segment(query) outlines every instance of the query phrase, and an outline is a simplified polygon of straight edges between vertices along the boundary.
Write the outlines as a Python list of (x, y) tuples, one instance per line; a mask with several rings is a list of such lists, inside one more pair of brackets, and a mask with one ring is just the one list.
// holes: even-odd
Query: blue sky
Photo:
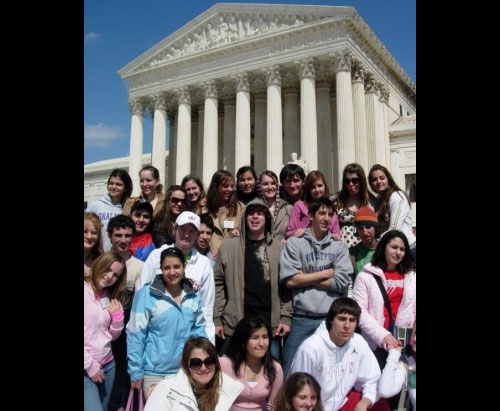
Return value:
[[(216, 3), (215, 1), (197, 0), (184, 1), (160, 0), (84, 0), (84, 163), (89, 164), (94, 162), (128, 155), (131, 116), (127, 104), (127, 93), (126, 84), (116, 72), (124, 66)], [(263, 1), (254, 0), (246, 3), (304, 4), (354, 7), (414, 82), (416, 83), (416, 0), (357, 0), (337, 2), (316, 0), (310, 1), (303, 0), (285, 1), (287, 0)], [(150, 117), (146, 115), (144, 121), (144, 141), (143, 152), (148, 154), (151, 150), (152, 126)]]

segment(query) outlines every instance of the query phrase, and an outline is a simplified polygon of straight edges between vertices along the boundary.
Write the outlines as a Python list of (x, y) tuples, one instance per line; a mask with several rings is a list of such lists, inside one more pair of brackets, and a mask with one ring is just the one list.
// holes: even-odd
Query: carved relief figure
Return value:
[(213, 30), (211, 23), (208, 23), (207, 26), (207, 38), (209, 47), (213, 46), (217, 44), (218, 36), (217, 32), (214, 28)]
[(269, 28), (267, 24), (263, 19), (264, 18), (260, 17), (258, 19), (258, 28), (260, 32), (260, 33), (264, 33), (268, 31)]
[(237, 40), (239, 37), (239, 29), (234, 16), (232, 15), (229, 22), (228, 29), (228, 40), (230, 41)]
[(255, 26), (256, 25), (252, 25), (250, 20), (248, 20), (244, 22), (246, 34), (247, 38), (248, 37), (253, 35), (257, 33), (258, 31)]
[(218, 27), (219, 31), (219, 38), (221, 42), (227, 43), (228, 41), (228, 33), (229, 27), (222, 16), (221, 15), (219, 20), (220, 22)]

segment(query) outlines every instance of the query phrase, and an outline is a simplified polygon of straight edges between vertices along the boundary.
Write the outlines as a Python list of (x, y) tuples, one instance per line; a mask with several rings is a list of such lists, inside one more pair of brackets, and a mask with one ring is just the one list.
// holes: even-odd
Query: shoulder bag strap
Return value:
[(387, 292), (383, 284), (381, 277), (377, 275), (373, 274), (372, 274), (374, 277), (381, 292), (382, 296), (384, 300), (385, 307), (387, 308), (389, 315), (389, 330), (392, 334), (394, 327), (394, 321), (392, 316), (392, 312)]

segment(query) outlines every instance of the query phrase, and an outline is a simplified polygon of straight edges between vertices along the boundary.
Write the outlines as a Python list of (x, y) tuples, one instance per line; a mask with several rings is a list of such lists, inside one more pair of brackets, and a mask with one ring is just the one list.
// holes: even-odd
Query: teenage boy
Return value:
[(352, 266), (350, 262), (347, 246), (341, 241), (334, 241), (328, 227), (332, 221), (334, 210), (332, 201), (325, 197), (316, 200), (309, 209), (309, 218), (312, 225), (306, 229), (303, 237), (290, 237), (287, 241), (280, 260), (280, 280), (291, 290), (294, 312), (291, 323), (291, 332), (284, 346), (283, 361), (283, 370), (286, 378), (292, 361), (298, 346), (308, 337), (312, 335), (321, 322), (325, 320), (332, 302), (347, 292)]
[(136, 201), (132, 206), (130, 216), (135, 224), (135, 233), (130, 248), (131, 253), (137, 258), (144, 262), (149, 255), (155, 248), (151, 233), (152, 229), (151, 222), (152, 221), (153, 209), (151, 203), (147, 202)]
[(279, 264), (282, 247), (280, 242), (273, 240), (271, 233), (272, 219), (270, 212), (265, 205), (254, 203), (247, 205), (242, 218), (240, 236), (231, 238), (224, 241), (220, 248), (214, 272), (216, 291), (216, 299), (214, 309), (214, 322), (216, 326), (216, 335), (226, 340), (219, 353), (224, 353), (237, 323), (244, 317), (256, 315), (263, 317), (271, 326), (273, 330), (273, 335), (268, 337), (271, 341), (271, 351), (275, 358), (280, 358), (280, 339), (289, 333), (292, 310), (289, 292), (284, 285), (279, 283)]
[(212, 237), (215, 228), (214, 226), (213, 219), (206, 214), (202, 214), (200, 217), (200, 227), (198, 239), (195, 245), (196, 249), (202, 254), (209, 258), (213, 269), (215, 265), (215, 260), (211, 251), (210, 246), (210, 241)]
[(151, 252), (144, 265), (136, 290), (151, 282), (157, 274), (161, 274), (160, 263), (160, 259), (161, 253), (164, 249), (175, 246), (184, 253), (186, 260), (185, 277), (193, 281), (193, 288), (199, 293), (202, 300), (204, 313), (206, 324), (206, 333), (211, 342), (215, 344), (215, 329), (213, 321), (213, 311), (215, 295), (215, 289), (212, 265), (207, 257), (198, 252), (194, 245), (195, 245), (199, 235), (200, 225), (200, 217), (189, 211), (184, 211), (177, 217), (174, 230), (175, 238), (175, 244), (165, 244)]
[(296, 201), (300, 200), (302, 196), (302, 188), (306, 177), (304, 170), (301, 166), (294, 164), (286, 164), (282, 169), (279, 176), (281, 185), (280, 190), (280, 197), (287, 201), (289, 203), (293, 205)]
[(306, 372), (314, 376), (321, 387), (321, 394), (323, 409), (331, 411), (338, 411), (347, 401), (347, 395), (355, 385), (362, 393), (362, 398), (356, 406), (355, 411), (365, 411), (377, 401), (377, 386), (381, 373), (378, 363), (375, 356), (362, 336), (354, 332), (361, 314), (361, 308), (352, 298), (340, 297), (333, 302), (328, 312), (326, 320), (322, 322), (314, 334), (305, 340), (300, 346), (294, 358), (290, 372)]

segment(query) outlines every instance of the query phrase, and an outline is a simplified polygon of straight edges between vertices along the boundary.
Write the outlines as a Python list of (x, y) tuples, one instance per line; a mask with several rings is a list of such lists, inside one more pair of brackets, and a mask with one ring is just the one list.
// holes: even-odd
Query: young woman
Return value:
[(239, 236), (241, 218), (244, 208), (243, 204), (237, 200), (234, 189), (234, 178), (230, 172), (223, 170), (218, 170), (213, 176), (207, 194), (207, 203), (208, 213), (214, 223), (215, 230), (210, 243), (210, 247), (215, 259), (221, 243), (227, 238)]
[(260, 196), (248, 203), (259, 203), (268, 207), (272, 217), (272, 237), (279, 241), (284, 242), (286, 232), (289, 222), (292, 205), (291, 205), (280, 197), (279, 192), (279, 185), (278, 178), (275, 173), (269, 170), (266, 170), (259, 175), (257, 182), (257, 191)]
[(166, 411), (189, 410), (216, 411), (229, 411), (236, 398), (243, 389), (242, 385), (222, 372), (215, 347), (208, 339), (200, 337), (193, 337), (186, 341), (182, 354), (181, 367), (175, 376), (163, 380), (154, 388), (146, 404), (145, 411)]
[(103, 252), (102, 232), (101, 227), (101, 223), (98, 217), (95, 213), (88, 212), (84, 212), (84, 276), (89, 274), (91, 268), (94, 262)]
[(405, 193), (398, 187), (388, 169), (381, 165), (375, 164), (371, 169), (369, 175), (369, 181), (371, 189), (378, 195), (378, 205), (376, 210), (382, 235), (389, 230), (401, 230), (406, 236), (411, 247), (416, 246), (416, 238), (413, 233), (412, 228), (412, 221), (410, 203)]
[(132, 387), (138, 389), (143, 388), (146, 392), (150, 386), (159, 382), (166, 376), (176, 374), (179, 368), (183, 344), (190, 336), (201, 336), (206, 337), (205, 324), (201, 300), (197, 292), (192, 288), (192, 282), (185, 278), (185, 257), (181, 250), (176, 247), (171, 247), (162, 251), (160, 258), (160, 266), (162, 273), (157, 275), (152, 282), (145, 285), (136, 292), (127, 329), (127, 341), (128, 369)]
[(351, 163), (346, 166), (343, 171), (342, 189), (333, 195), (332, 198), (339, 220), (341, 239), (349, 247), (354, 246), (360, 242), (354, 223), (355, 214), (359, 208), (364, 206), (374, 209), (376, 204), (375, 198), (368, 190), (366, 177), (362, 166), (356, 163)]
[(191, 211), (199, 215), (203, 214), (207, 212), (206, 204), (207, 204), (206, 194), (203, 187), (203, 184), (199, 177), (195, 175), (187, 175), (182, 179), (181, 185), (184, 189), (186, 193), (187, 197), (186, 210)]
[(153, 206), (153, 218), (160, 211), (163, 206), (165, 196), (162, 192), (162, 185), (160, 182), (160, 177), (158, 169), (155, 167), (150, 165), (142, 168), (139, 173), (141, 192), (140, 196), (131, 198), (128, 199), (123, 207), (123, 214), (130, 215), (132, 205), (137, 201), (148, 201)]
[(242, 166), (237, 172), (236, 178), (237, 182), (236, 195), (237, 199), (243, 204), (245, 205), (252, 200), (258, 196), (256, 186), (257, 178), (255, 170), (250, 166)]
[[(394, 326), (412, 328), (416, 314), (416, 266), (410, 254), (408, 241), (405, 235), (399, 230), (391, 230), (383, 236), (377, 246), (371, 262), (365, 266), (362, 272), (357, 275), (353, 288), (353, 299), (357, 301), (362, 310), (359, 325), (363, 335), (372, 350), (377, 349), (375, 353), (383, 370), (388, 349), (398, 347), (399, 343), (393, 335)], [(390, 314), (387, 308), (380, 287), (376, 280), (380, 279), (381, 285), (387, 295), (391, 310)]]
[(285, 383), (282, 387), (278, 395), (276, 411), (324, 411), (321, 402), (321, 388), (319, 384), (313, 376), (304, 372), (298, 372), (290, 375)]
[(132, 207), (130, 216), (135, 225), (135, 234), (130, 245), (130, 252), (137, 258), (142, 261), (145, 261), (151, 252), (156, 248), (152, 238), (152, 221), (153, 209), (150, 203), (137, 201)]
[(116, 252), (106, 252), (97, 258), (88, 275), (84, 279), (84, 411), (107, 411), (113, 385), (115, 372), (115, 365), (111, 348), (111, 341), (119, 337), (123, 328), (124, 311), (121, 304), (126, 285), (126, 267), (123, 258)]
[[(308, 213), (308, 209), (315, 200), (321, 197), (329, 197), (329, 191), (326, 179), (320, 171), (311, 171), (306, 178), (303, 189), (303, 199), (296, 202), (292, 209), (289, 223), (285, 237), (288, 238), (292, 236), (303, 237), (306, 228), (310, 226), (310, 221)], [(329, 229), (334, 240), (341, 240), (338, 217), (335, 211)]]
[(283, 372), (280, 364), (271, 357), (270, 343), (272, 332), (270, 327), (263, 318), (256, 316), (242, 318), (236, 326), (225, 355), (220, 360), (222, 371), (243, 384), (244, 388), (233, 404), (232, 410), (236, 411), (249, 410), (262, 410), (267, 403), (267, 410), (274, 410), (277, 395), (283, 383)]
[(100, 219), (102, 227), (102, 234), (104, 251), (107, 251), (111, 249), (111, 243), (106, 231), (109, 220), (113, 217), (122, 213), (125, 202), (130, 197), (133, 188), (132, 181), (129, 175), (125, 170), (119, 169), (113, 169), (109, 177), (107, 184), (108, 193), (100, 199), (91, 203), (88, 207), (86, 211), (95, 213)]
[(401, 352), (404, 347), (398, 347), (394, 349), (390, 349), (386, 365), (382, 372), (378, 387), (379, 391), (379, 395), (383, 398), (389, 398), (396, 395), (407, 386), (408, 394), (412, 406), (411, 410), (416, 411), (416, 320), (415, 320), (410, 341), (410, 346), (413, 354), (400, 362)]
[(174, 227), (176, 219), (183, 210), (184, 212), (186, 201), (186, 194), (182, 186), (176, 185), (171, 185), (167, 191), (162, 209), (153, 218), (152, 224), (153, 228), (153, 234), (152, 234), (154, 245), (158, 248), (167, 243), (175, 243)]

